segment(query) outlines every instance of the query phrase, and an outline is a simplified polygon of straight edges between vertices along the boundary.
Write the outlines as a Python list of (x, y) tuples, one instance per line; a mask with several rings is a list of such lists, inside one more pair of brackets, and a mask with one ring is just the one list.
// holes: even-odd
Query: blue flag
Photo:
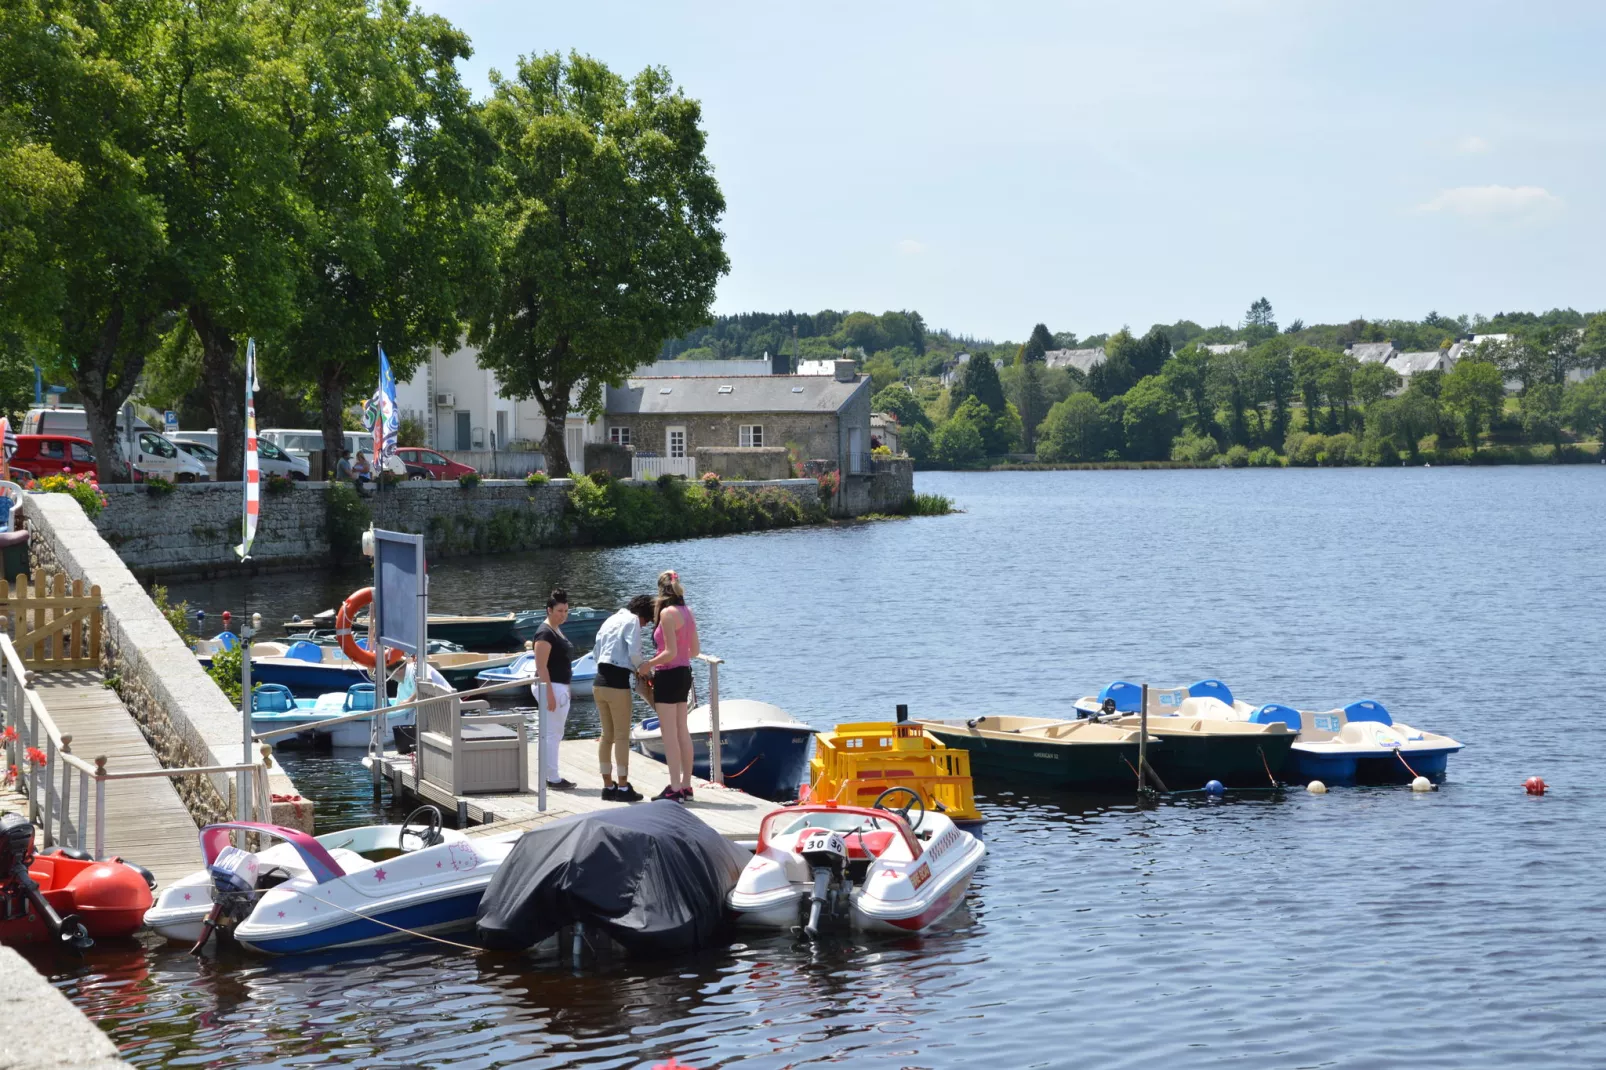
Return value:
[(382, 347), (378, 347), (379, 367), (379, 384), (367, 407), (367, 422), (372, 430), (374, 442), (374, 468), (377, 473), (395, 454), (398, 443), (400, 421), (395, 382), (387, 357)]

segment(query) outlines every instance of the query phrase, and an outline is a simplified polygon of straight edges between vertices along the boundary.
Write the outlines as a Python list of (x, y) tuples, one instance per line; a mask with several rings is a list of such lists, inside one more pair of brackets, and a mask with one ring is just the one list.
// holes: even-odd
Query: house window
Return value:
[(686, 430), (682, 427), (672, 427), (667, 429), (666, 440), (666, 451), (669, 458), (674, 459), (683, 459), (686, 455)]
[(609, 442), (614, 445), (627, 446), (632, 445), (631, 428), (627, 426), (611, 426), (609, 430)]
[(739, 445), (744, 448), (763, 447), (763, 425), (740, 425), (739, 434)]

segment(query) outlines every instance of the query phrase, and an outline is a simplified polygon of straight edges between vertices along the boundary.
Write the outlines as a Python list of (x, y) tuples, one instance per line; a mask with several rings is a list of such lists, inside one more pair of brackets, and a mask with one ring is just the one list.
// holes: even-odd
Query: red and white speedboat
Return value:
[[(726, 901), (741, 925), (802, 930), (814, 938), (825, 920), (847, 916), (858, 929), (903, 933), (923, 931), (957, 908), (986, 851), (985, 844), (941, 813), (926, 812), (918, 794), (901, 787), (885, 791), (871, 808), (824, 803), (781, 808), (765, 816), (755, 853)], [(905, 796), (911, 800), (901, 809), (885, 806), (890, 799)]]

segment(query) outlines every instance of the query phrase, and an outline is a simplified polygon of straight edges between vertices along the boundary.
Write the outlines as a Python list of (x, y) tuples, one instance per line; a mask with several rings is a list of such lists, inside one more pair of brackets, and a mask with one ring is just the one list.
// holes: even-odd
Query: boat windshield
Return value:
[[(792, 833), (808, 827), (820, 828), (836, 832), (845, 833), (882, 827), (882, 821), (855, 813), (834, 813), (818, 811), (811, 811), (796, 815), (782, 826), (772, 830), (772, 835), (782, 835)], [(890, 828), (892, 822), (886, 822)]]

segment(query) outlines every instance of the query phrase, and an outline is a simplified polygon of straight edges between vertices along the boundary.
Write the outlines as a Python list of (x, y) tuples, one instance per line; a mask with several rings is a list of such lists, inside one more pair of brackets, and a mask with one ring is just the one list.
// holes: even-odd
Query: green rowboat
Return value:
[[(1128, 791), (1137, 789), (1139, 731), (1098, 722), (1010, 716), (987, 716), (961, 721), (919, 720), (924, 730), (945, 745), (969, 751), (971, 774), (975, 779), (1033, 784), (1072, 791)], [(1149, 761), (1154, 762), (1165, 745), (1151, 734), (1148, 746)]]

